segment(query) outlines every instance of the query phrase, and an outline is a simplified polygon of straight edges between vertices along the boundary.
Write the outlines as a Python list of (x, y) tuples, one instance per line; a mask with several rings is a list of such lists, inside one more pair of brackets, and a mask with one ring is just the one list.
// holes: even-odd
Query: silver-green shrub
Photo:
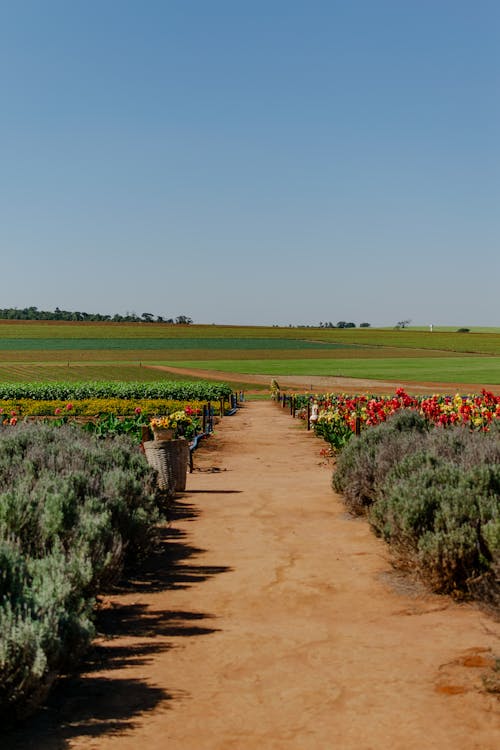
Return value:
[(42, 700), (59, 670), (67, 668), (88, 645), (93, 633), (91, 614), (95, 596), (100, 588), (111, 583), (120, 575), (127, 560), (143, 553), (149, 548), (158, 518), (153, 472), (135, 445), (126, 438), (100, 440), (73, 426), (18, 425), (0, 430), (0, 714), (10, 718), (25, 715)]
[(349, 443), (340, 457), (333, 481), (334, 488), (344, 493), (348, 507), (355, 512), (366, 512), (373, 529), (392, 545), (399, 563), (419, 573), (436, 591), (475, 596), (500, 608), (500, 432), (496, 427), (488, 432), (473, 432), (464, 427), (424, 427), (416, 423), (411, 427), (412, 417), (401, 426), (398, 416), (368, 431)]
[(379, 488), (384, 481), (387, 474), (397, 462), (418, 446), (425, 438), (430, 427), (429, 423), (415, 411), (400, 411), (383, 423), (365, 431), (358, 437), (352, 437), (338, 457), (335, 471), (333, 475), (332, 484), (334, 490), (343, 494), (344, 500), (350, 511), (356, 514), (363, 514), (376, 500)]

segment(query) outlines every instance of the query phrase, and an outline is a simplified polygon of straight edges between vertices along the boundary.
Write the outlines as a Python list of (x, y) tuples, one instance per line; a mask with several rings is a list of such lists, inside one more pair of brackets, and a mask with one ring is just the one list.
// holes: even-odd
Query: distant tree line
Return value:
[(24, 308), (10, 308), (0, 309), (0, 319), (9, 320), (35, 320), (68, 321), (87, 321), (132, 322), (163, 323), (181, 325), (188, 325), (194, 323), (190, 317), (184, 315), (180, 315), (174, 318), (167, 318), (160, 315), (156, 316), (151, 313), (145, 312), (140, 315), (132, 312), (128, 312), (124, 315), (117, 314), (109, 315), (91, 313), (76, 311), (70, 311), (62, 310), (57, 306), (53, 312), (40, 310), (34, 306)]
[[(319, 325), (320, 328), (336, 328), (340, 329), (349, 328), (355, 328), (356, 326), (355, 322), (340, 321), (334, 324), (331, 321), (327, 322), (320, 322)], [(370, 327), (370, 323), (363, 322), (360, 325), (361, 328), (365, 328)]]

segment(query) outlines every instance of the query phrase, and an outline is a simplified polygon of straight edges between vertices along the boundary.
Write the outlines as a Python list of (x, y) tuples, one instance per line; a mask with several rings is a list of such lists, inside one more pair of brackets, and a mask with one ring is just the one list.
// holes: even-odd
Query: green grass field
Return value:
[(455, 330), (429, 329), (339, 329), (215, 326), (182, 326), (140, 323), (135, 324), (32, 322), (0, 321), (0, 380), (12, 382), (42, 380), (150, 380), (175, 377), (146, 367), (155, 364), (234, 373), (234, 387), (245, 387), (245, 374), (320, 376), (329, 375), (370, 379), (500, 384), (500, 329), (491, 329), (459, 334)]
[[(275, 359), (238, 361), (232, 360), (217, 360), (210, 363), (211, 368), (229, 373), (247, 374), (313, 376), (332, 376), (387, 380), (428, 381), (471, 383), (500, 384), (500, 357), (436, 358), (421, 358), (355, 359), (338, 359), (334, 361), (322, 359), (308, 360), (281, 360)], [(194, 369), (207, 369), (207, 361), (185, 361), (182, 366)], [(163, 364), (174, 366), (173, 362)]]
[[(435, 329), (432, 333), (427, 329), (410, 328), (397, 330), (392, 328), (344, 329), (297, 328), (201, 325), (183, 326), (141, 323), (133, 324), (37, 322), (0, 321), (0, 342), (3, 347), (6, 341), (13, 341), (15, 351), (23, 340), (30, 340), (24, 345), (29, 349), (36, 347), (36, 340), (61, 341), (61, 347), (66, 350), (77, 347), (76, 340), (106, 340), (105, 348), (110, 348), (114, 340), (120, 340), (124, 343), (115, 344), (116, 348), (144, 350), (144, 341), (162, 339), (164, 349), (174, 348), (180, 350), (199, 347), (200, 341), (205, 349), (222, 348), (244, 349), (252, 346), (247, 339), (260, 339), (261, 343), (256, 348), (272, 348), (269, 341), (276, 341), (276, 349), (284, 347), (283, 341), (302, 341), (305, 348), (306, 343), (323, 342), (331, 344), (376, 347), (387, 347), (491, 354), (500, 356), (500, 333), (498, 329), (471, 329), (471, 333), (458, 333), (454, 330)], [(175, 348), (171, 341), (177, 341)], [(94, 348), (97, 344), (88, 344)], [(64, 340), (72, 342), (64, 344)]]

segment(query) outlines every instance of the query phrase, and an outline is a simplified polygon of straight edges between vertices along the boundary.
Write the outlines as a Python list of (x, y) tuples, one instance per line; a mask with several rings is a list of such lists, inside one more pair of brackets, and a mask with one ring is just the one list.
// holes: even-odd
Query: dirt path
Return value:
[[(423, 382), (371, 380), (369, 379), (311, 375), (307, 376), (283, 375), (276, 378), (284, 390), (290, 390), (314, 392), (332, 392), (386, 394), (393, 394), (397, 388), (402, 387), (412, 394), (419, 395), (427, 395), (435, 393), (480, 393), (482, 388), (486, 388), (496, 394), (500, 394), (500, 385), (471, 384), (442, 382)], [(167, 372), (180, 376), (186, 376), (199, 377), (210, 380), (236, 382), (269, 386), (273, 375), (247, 374), (206, 369), (205, 370), (157, 365), (143, 365), (143, 367)]]
[(330, 488), (331, 469), (320, 458), (321, 443), (273, 403), (256, 401), (222, 422), (214, 436), (195, 454), (197, 471), (188, 477), (188, 490), (179, 503), (164, 545), (121, 592), (105, 603), (99, 624), (106, 636), (99, 639), (95, 655), (80, 678), (63, 682), (46, 711), (0, 745), (2, 749), (73, 750), (357, 750), (493, 750), (500, 747), (500, 718), (498, 698), (483, 691), (481, 678), (500, 649), (500, 625), (471, 605), (457, 605), (447, 598), (429, 595), (391, 569), (384, 543), (374, 538), (363, 520), (349, 518)]

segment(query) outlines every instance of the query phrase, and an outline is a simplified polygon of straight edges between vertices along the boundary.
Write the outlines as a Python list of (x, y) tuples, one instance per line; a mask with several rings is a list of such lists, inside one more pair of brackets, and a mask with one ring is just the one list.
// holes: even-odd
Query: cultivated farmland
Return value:
[[(447, 330), (341, 329), (260, 327), (202, 325), (180, 326), (141, 323), (131, 324), (54, 322), (0, 321), (0, 380), (7, 381), (114, 379), (146, 381), (169, 376), (167, 368), (182, 368), (193, 376), (199, 371), (217, 371), (217, 378), (222, 371), (233, 385), (242, 386), (270, 376), (306, 378), (313, 377), (352, 378), (412, 383), (416, 382), (500, 385), (500, 334), (497, 330), (465, 333)], [(151, 366), (166, 368), (150, 370)]]

